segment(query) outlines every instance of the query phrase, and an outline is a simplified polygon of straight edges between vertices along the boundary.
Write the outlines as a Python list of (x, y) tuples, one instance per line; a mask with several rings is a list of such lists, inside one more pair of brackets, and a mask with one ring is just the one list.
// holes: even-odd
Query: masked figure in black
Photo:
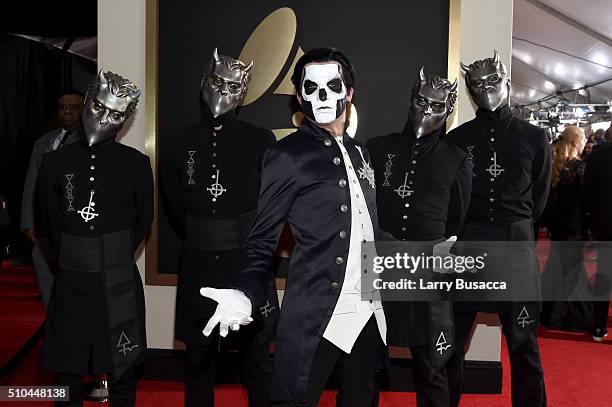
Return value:
[[(463, 124), (449, 133), (447, 137), (448, 142), (461, 148), (468, 154), (472, 175), (472, 195), (462, 240), (477, 241), (534, 241), (533, 222), (541, 216), (546, 203), (551, 179), (551, 150), (544, 131), (512, 115), (508, 104), (510, 81), (505, 67), (495, 51), (494, 57), (476, 61), (468, 66), (462, 64), (468, 89), (473, 101), (478, 107), (476, 118)], [(543, 375), (536, 335), (539, 306), (537, 302), (524, 303), (510, 302), (455, 302), (456, 351), (447, 365), (452, 406), (458, 406), (462, 388), (465, 348), (477, 311), (498, 313), (507, 340), (511, 369), (513, 407), (541, 407), (547, 405)], [(532, 267), (534, 274), (533, 279), (538, 280), (537, 269)]]
[[(413, 88), (407, 124), (402, 132), (372, 139), (367, 143), (376, 176), (378, 214), (381, 227), (399, 240), (440, 242), (452, 236), (460, 235), (469, 204), (471, 184), (471, 172), (464, 151), (441, 140), (448, 115), (452, 113), (457, 96), (456, 92), (457, 84), (433, 75), (426, 75), (422, 68)], [(452, 307), (450, 302), (390, 302), (383, 303), (389, 327), (388, 340), (390, 345), (409, 346), (413, 357), (413, 369), (419, 407), (449, 406), (448, 382), (444, 365), (454, 350), (454, 330), (452, 326)]]
[(367, 149), (346, 135), (347, 109), (354, 93), (354, 75), (351, 63), (341, 52), (331, 48), (317, 48), (306, 53), (297, 61), (292, 79), (302, 110), (306, 117), (297, 131), (278, 142), (265, 153), (262, 174), (262, 184), (255, 223), (243, 250), (240, 270), (231, 290), (202, 289), (202, 295), (220, 302), (204, 332), (208, 335), (218, 323), (222, 335), (250, 323), (252, 311), (265, 302), (266, 284), (277, 243), (284, 224), (288, 223), (296, 242), (291, 258), (277, 335), (272, 384), (272, 405), (282, 405), (315, 407), (332, 372), (336, 369), (340, 376), (339, 390), (336, 400), (338, 406), (370, 406), (373, 400), (375, 372), (382, 355), (386, 333), (386, 324), (379, 291), (361, 289), (361, 241), (381, 238), (376, 211), (375, 182)]
[(144, 296), (141, 279), (134, 260), (134, 252), (149, 230), (153, 216), (153, 180), (148, 157), (132, 148), (116, 142), (116, 136), (136, 107), (140, 92), (133, 83), (111, 72), (100, 72), (89, 87), (82, 113), (83, 128), (79, 130), (78, 141), (43, 156), (39, 178), (39, 187), (43, 230), (59, 254), (59, 267), (49, 305), (43, 354), (43, 366), (58, 373), (58, 384), (69, 386), (71, 402), (63, 405), (82, 406), (82, 377), (89, 374), (109, 374), (110, 406), (135, 406), (136, 378), (134, 366), (143, 360), (146, 348)]
[[(201, 82), (202, 110), (201, 121), (184, 128), (162, 153), (160, 169), (164, 202), (170, 219), (183, 239), (178, 275), (175, 336), (187, 345), (186, 406), (213, 406), (215, 367), (219, 343), (218, 334), (206, 338), (201, 332), (214, 311), (216, 304), (213, 300), (203, 300), (199, 293), (200, 286), (210, 286), (220, 288), (227, 288), (239, 266), (240, 248), (249, 232), (255, 217), (261, 165), (263, 154), (276, 140), (270, 131), (252, 125), (238, 119), (234, 111), (246, 93), (253, 61), (248, 65), (231, 57), (219, 55), (216, 48)], [(238, 348), (240, 356), (243, 382), (247, 390), (250, 407), (268, 406), (271, 371), (267, 339), (261, 334), (263, 321), (272, 323), (279, 310), (274, 287), (268, 300), (270, 304), (253, 325), (246, 329), (231, 343), (227, 340), (222, 341), (223, 348)]]

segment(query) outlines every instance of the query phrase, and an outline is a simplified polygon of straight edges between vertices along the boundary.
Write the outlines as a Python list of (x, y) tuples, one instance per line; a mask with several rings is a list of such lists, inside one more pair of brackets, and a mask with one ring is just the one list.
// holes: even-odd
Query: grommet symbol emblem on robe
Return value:
[(189, 157), (187, 161), (187, 168), (186, 172), (189, 178), (188, 180), (188, 184), (190, 185), (195, 184), (195, 182), (192, 177), (194, 173), (195, 165), (194, 154), (195, 156), (196, 151), (191, 149), (188, 153)]
[(124, 356), (126, 356), (127, 352), (131, 352), (134, 349), (138, 347), (138, 344), (133, 344), (132, 346), (132, 341), (128, 338), (124, 331), (122, 331), (116, 347), (119, 353), (123, 353)]
[(474, 163), (474, 159), (473, 150), (475, 146), (473, 145), (469, 146), (466, 146), (467, 150), (467, 158), (469, 166), (472, 171), (472, 176), (475, 177), (476, 175), (474, 171), (475, 164)]
[(75, 174), (71, 173), (72, 174), (65, 174), (65, 176), (67, 180), (67, 182), (65, 186), (66, 196), (68, 203), (67, 211), (70, 212), (74, 212), (75, 210), (73, 206), (74, 195), (73, 193), (74, 187), (71, 182)]
[(536, 321), (532, 319), (531, 318), (526, 308), (526, 306), (523, 306), (517, 318), (517, 322), (523, 329)]
[(325, 139), (324, 144), (324, 145), (329, 147), (330, 145), (331, 147), (332, 142), (331, 144), (331, 140), (327, 139)]
[(395, 156), (395, 154), (387, 154), (388, 160), (385, 164), (385, 170), (383, 174), (385, 178), (383, 183), (382, 186), (390, 186), (389, 179), (390, 175), (391, 176), (392, 172), (391, 170), (394, 164), (392, 160)]
[(268, 317), (268, 314), (272, 313), (276, 308), (276, 307), (271, 305), (268, 300), (267, 300), (265, 305), (261, 307), (260, 308), (259, 310), (263, 317)]
[(408, 182), (408, 173), (406, 173), (404, 183), (401, 185), (396, 189), (393, 191), (395, 192), (403, 199), (410, 196), (414, 193), (414, 190), (410, 189)]
[(443, 331), (441, 331), (436, 343), (436, 351), (440, 353), (440, 355), (442, 355), (444, 351), (445, 351), (453, 345), (449, 344), (446, 339)]
[(490, 175), (496, 178), (497, 177), (505, 170), (504, 168), (497, 164), (497, 157), (496, 152), (493, 152), (493, 156), (492, 158), (493, 164), (490, 165), (486, 170)]
[(88, 205), (77, 212), (83, 218), (86, 223), (95, 218), (99, 216), (99, 214), (95, 212), (95, 203), (93, 200), (93, 196), (94, 198), (95, 191), (91, 191)]
[(222, 186), (219, 182), (220, 169), (216, 171), (215, 183), (211, 184), (207, 189), (211, 194), (213, 196), (212, 201), (215, 202), (217, 198), (227, 191), (227, 189)]

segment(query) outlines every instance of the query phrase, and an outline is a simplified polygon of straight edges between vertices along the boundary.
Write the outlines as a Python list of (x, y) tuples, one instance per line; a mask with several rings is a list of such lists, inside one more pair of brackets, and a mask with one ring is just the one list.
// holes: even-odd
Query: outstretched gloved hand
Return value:
[(217, 289), (209, 287), (201, 287), (200, 294), (217, 302), (218, 304), (215, 311), (202, 332), (205, 336), (209, 336), (218, 323), (221, 337), (226, 337), (230, 328), (233, 332), (239, 330), (240, 325), (246, 325), (254, 321), (251, 317), (252, 309), (252, 305), (250, 300), (243, 292), (233, 289)]

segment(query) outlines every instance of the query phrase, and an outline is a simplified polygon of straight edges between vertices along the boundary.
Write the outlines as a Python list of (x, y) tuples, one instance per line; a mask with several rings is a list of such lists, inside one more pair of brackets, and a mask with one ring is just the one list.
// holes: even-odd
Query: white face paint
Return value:
[(330, 123), (340, 117), (346, 107), (346, 101), (347, 91), (340, 70), (340, 66), (336, 63), (323, 63), (306, 65), (301, 89), (303, 110), (306, 115), (318, 123), (325, 124)]

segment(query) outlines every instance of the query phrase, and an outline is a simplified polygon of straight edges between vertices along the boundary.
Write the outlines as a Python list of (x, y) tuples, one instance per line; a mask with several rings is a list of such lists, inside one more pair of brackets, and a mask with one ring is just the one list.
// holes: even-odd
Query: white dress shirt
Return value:
[(371, 219), (359, 180), (345, 147), (340, 139), (335, 138), (343, 155), (343, 159), (346, 169), (351, 198), (351, 231), (344, 280), (341, 291), (332, 316), (322, 336), (349, 355), (359, 335), (372, 315), (374, 314), (382, 341), (386, 344), (386, 334), (387, 328), (379, 291), (373, 291), (365, 293), (361, 293), (361, 247), (363, 241), (374, 241), (374, 234)]

